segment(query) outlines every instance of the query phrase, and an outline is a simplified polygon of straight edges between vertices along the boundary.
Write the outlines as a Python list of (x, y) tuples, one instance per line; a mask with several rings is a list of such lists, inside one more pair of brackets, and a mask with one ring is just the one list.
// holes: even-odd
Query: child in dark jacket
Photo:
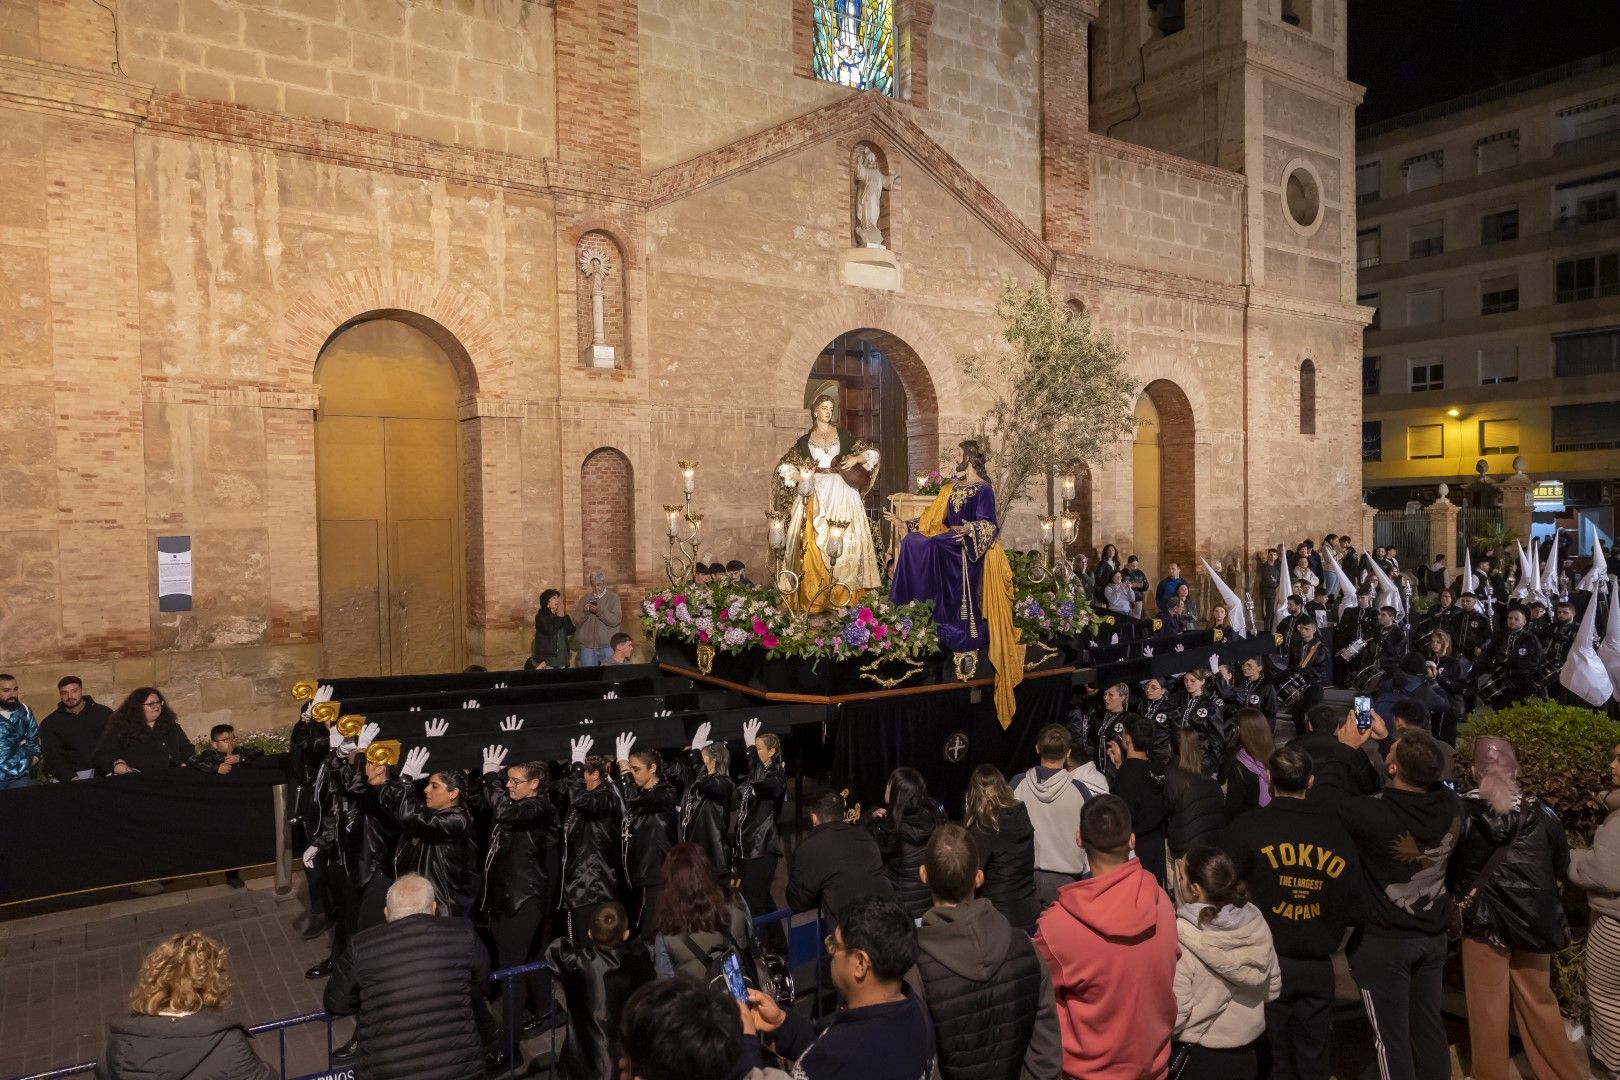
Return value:
[(234, 728), (228, 724), (217, 724), (210, 731), (210, 748), (199, 752), (190, 759), (190, 767), (219, 775), (227, 775), (237, 767), (251, 762), (262, 756), (262, 751), (253, 747), (238, 747)]
[(619, 1052), (617, 1037), (623, 1006), (634, 990), (656, 978), (651, 946), (643, 939), (630, 940), (630, 924), (623, 905), (611, 901), (597, 908), (581, 945), (563, 937), (556, 938), (546, 949), (545, 956), (562, 990), (567, 1021), (565, 1040), (557, 1061), (557, 1071), (562, 1080), (594, 1080), (617, 1075)]

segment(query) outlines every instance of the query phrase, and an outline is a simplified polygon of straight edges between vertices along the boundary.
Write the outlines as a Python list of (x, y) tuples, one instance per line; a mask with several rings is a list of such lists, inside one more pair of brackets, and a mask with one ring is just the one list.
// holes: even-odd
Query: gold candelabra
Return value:
[(698, 462), (683, 459), (676, 462), (682, 478), (683, 504), (662, 504), (667, 520), (667, 535), (669, 550), (663, 557), (667, 577), (673, 586), (679, 586), (694, 580), (703, 514), (693, 512), (692, 501), (695, 494), (695, 475)]

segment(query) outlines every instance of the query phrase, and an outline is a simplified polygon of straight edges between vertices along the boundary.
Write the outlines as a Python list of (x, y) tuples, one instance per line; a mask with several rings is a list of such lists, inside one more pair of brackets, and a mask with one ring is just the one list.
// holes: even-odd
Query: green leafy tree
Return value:
[(1125, 351), (1083, 313), (1071, 310), (1042, 283), (1030, 286), (1008, 286), (997, 304), (996, 314), (1003, 324), (1004, 348), (963, 357), (962, 365), (969, 378), (980, 385), (989, 404), (980, 421), (980, 434), (990, 452), (991, 479), (1003, 513), (1028, 495), (1029, 481), (1051, 469), (1064, 471), (1085, 463), (1105, 461), (1118, 453), (1123, 440), (1134, 431), (1134, 404), (1140, 387), (1126, 372)]

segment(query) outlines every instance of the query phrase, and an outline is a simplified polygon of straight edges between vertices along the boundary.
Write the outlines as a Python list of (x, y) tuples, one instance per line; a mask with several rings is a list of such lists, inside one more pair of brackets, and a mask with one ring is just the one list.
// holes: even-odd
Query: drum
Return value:
[(1301, 672), (1289, 676), (1280, 681), (1277, 686), (1277, 695), (1280, 707), (1284, 709), (1291, 710), (1304, 696), (1310, 685), (1309, 677), (1305, 673)]
[(1356, 695), (1372, 696), (1381, 685), (1385, 677), (1385, 673), (1381, 666), (1374, 664), (1364, 668), (1352, 675), (1349, 681), (1350, 687)]
[(1499, 709), (1511, 704), (1513, 696), (1513, 686), (1501, 672), (1491, 672), (1480, 677), (1476, 685), (1476, 698), (1494, 709)]

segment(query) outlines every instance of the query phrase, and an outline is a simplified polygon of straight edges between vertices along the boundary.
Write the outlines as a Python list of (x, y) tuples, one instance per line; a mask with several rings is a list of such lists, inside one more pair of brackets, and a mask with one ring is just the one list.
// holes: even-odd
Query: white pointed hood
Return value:
[[(1593, 706), (1602, 707), (1614, 693), (1614, 685), (1610, 674), (1592, 646), (1598, 597), (1594, 596), (1589, 599), (1559, 676), (1560, 683), (1567, 689)], [(1611, 613), (1610, 629), (1613, 629), (1614, 618)]]

